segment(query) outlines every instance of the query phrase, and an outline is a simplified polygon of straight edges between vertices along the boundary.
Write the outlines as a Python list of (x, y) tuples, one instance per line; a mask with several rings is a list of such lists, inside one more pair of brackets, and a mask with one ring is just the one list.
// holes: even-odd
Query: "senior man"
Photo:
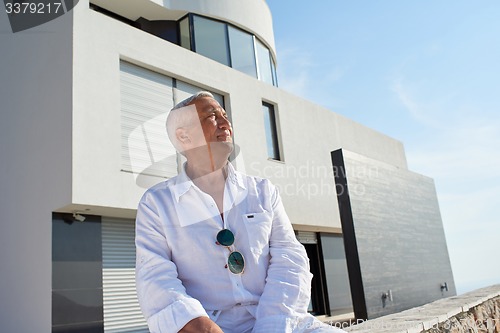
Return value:
[(305, 249), (297, 240), (276, 188), (266, 179), (244, 175), (234, 169), (227, 159), (233, 150), (232, 127), (225, 111), (209, 92), (199, 92), (175, 106), (167, 117), (167, 132), (174, 146), (187, 160), (179, 175), (154, 186), (147, 191), (139, 203), (136, 222), (136, 247), (137, 253), (136, 278), (139, 301), (151, 332), (271, 333), (340, 332), (344, 331), (322, 323), (307, 312), (310, 296), (311, 275)]

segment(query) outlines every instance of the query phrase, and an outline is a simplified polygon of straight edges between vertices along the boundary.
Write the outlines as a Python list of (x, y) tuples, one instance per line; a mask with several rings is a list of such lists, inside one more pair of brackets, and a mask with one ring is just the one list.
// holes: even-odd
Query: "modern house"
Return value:
[(237, 170), (271, 179), (278, 187), (298, 238), (306, 247), (314, 275), (310, 311), (326, 320), (374, 318), (456, 294), (435, 188), (432, 179), (408, 170), (403, 143), (278, 88), (276, 55), (271, 13), (264, 0), (81, 0), (64, 15), (29, 30), (13, 33), (6, 12), (0, 11), (0, 102), (1, 173), (0, 230), (0, 331), (10, 333), (87, 332), (148, 332), (137, 303), (134, 281), (134, 219), (138, 201), (147, 188), (177, 174), (182, 161), (169, 142), (165, 130), (165, 118), (173, 105), (198, 90), (212, 91), (231, 117), (237, 148), (231, 158)]

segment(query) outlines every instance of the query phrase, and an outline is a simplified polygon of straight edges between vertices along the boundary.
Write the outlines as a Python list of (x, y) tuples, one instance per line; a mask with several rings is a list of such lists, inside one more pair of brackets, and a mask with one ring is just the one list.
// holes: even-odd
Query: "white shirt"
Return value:
[[(223, 199), (224, 221), (221, 216), (213, 198), (199, 189), (184, 172), (149, 189), (139, 203), (136, 222), (136, 249), (137, 253), (136, 274), (138, 299), (152, 333), (178, 332), (188, 321), (201, 316), (208, 316), (217, 322), (219, 314), (238, 308), (247, 310), (256, 321), (252, 324), (254, 333), (275, 333), (298, 332), (296, 328), (301, 319), (310, 317), (307, 313), (310, 296), (311, 275), (307, 256), (304, 247), (297, 241), (291, 224), (286, 214), (277, 190), (268, 180), (245, 175), (238, 172), (229, 164)], [(229, 253), (227, 248), (216, 243), (216, 235), (223, 227), (231, 230), (236, 237), (232, 248), (240, 252), (245, 260), (244, 272), (238, 275), (231, 273), (226, 266)], [(228, 327), (222, 327), (225, 333), (242, 333), (242, 325), (249, 325), (238, 321), (244, 316), (235, 316)], [(227, 317), (220, 321), (227, 322)]]

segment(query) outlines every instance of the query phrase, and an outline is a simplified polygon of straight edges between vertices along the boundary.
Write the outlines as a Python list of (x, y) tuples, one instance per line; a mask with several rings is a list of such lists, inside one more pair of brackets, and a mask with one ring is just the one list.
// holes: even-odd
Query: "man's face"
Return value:
[(214, 98), (204, 97), (199, 99), (194, 103), (196, 107), (202, 131), (204, 136), (205, 144), (210, 144), (212, 147), (214, 143), (230, 144), (232, 148), (232, 126), (228, 119), (225, 111)]

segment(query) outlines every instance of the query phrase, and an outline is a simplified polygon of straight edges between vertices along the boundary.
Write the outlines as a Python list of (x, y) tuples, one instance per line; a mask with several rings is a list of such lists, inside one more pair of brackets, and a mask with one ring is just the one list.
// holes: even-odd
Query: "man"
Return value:
[(170, 139), (176, 148), (187, 160), (180, 174), (149, 189), (139, 203), (136, 224), (136, 241), (137, 255), (136, 278), (139, 301), (151, 332), (277, 333), (308, 332), (342, 332), (322, 323), (307, 313), (310, 296), (311, 275), (307, 256), (303, 246), (297, 241), (276, 189), (268, 180), (247, 176), (236, 171), (227, 160), (233, 149), (231, 125), (224, 110), (209, 92), (199, 92), (174, 107), (167, 118), (167, 131)]

